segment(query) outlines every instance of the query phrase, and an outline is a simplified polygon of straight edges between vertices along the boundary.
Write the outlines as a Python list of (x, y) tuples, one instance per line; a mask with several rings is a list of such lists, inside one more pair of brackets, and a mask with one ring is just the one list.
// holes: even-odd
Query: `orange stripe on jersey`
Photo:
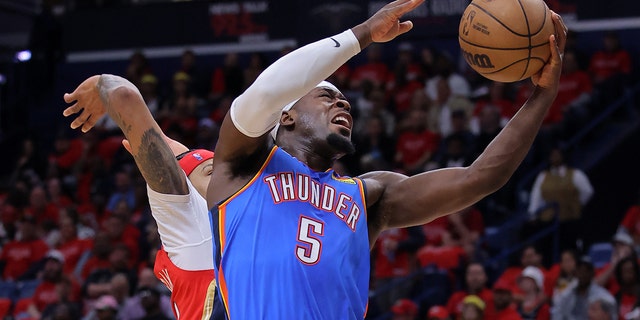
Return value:
[(364, 186), (362, 180), (358, 178), (353, 178), (354, 181), (356, 181), (359, 187), (361, 198), (362, 196), (362, 201), (364, 206), (363, 210), (364, 210), (365, 219), (368, 219), (367, 208), (368, 208), (367, 204), (366, 197), (364, 190)]
[(368, 300), (365, 307), (365, 311), (363, 317), (364, 318), (366, 318), (366, 316), (368, 312), (369, 301)]
[(220, 204), (219, 206), (224, 206), (252, 185), (262, 173), (272, 158), (278, 148), (277, 146), (274, 146), (270, 152), (270, 153), (265, 161), (262, 166), (250, 181), (244, 186), (239, 190), (232, 195), (227, 199)]
[(220, 247), (219, 251), (221, 255), (224, 250), (226, 243), (225, 225), (224, 222), (225, 222), (226, 208), (221, 206), (218, 209), (218, 225), (219, 239)]
[(220, 269), (218, 273), (219, 275), (218, 283), (221, 295), (221, 298), (224, 305), (227, 316), (227, 319), (231, 320), (230, 319), (230, 313), (228, 305), (228, 291), (225, 278), (224, 273), (222, 269)]

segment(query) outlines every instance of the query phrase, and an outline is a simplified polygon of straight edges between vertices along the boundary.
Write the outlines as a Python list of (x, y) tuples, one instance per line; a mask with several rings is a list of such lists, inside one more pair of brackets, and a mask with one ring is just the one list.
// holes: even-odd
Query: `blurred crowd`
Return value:
[[(534, 146), (522, 167), (528, 170), (545, 161), (550, 166), (539, 174), (529, 194), (529, 220), (522, 229), (523, 239), (559, 221), (561, 259), (554, 259), (548, 237), (522, 250), (520, 264), (503, 270), (486, 271), (490, 252), (478, 244), (487, 227), (507, 222), (517, 207), (512, 184), (463, 211), (417, 227), (390, 230), (381, 234), (372, 252), (372, 295), (368, 318), (421, 319), (625, 319), (640, 306), (640, 276), (637, 253), (640, 242), (640, 199), (628, 212), (612, 239), (607, 264), (594, 262), (579, 245), (580, 235), (575, 227), (581, 223), (581, 210), (595, 192), (586, 173), (566, 163), (566, 151), (558, 147), (631, 85), (632, 73), (631, 58), (614, 33), (605, 33), (601, 50), (591, 53), (581, 52), (576, 46), (576, 34), (569, 35), (558, 96), (548, 114)], [(44, 146), (37, 137), (25, 137), (7, 187), (0, 195), (0, 316), (10, 315), (20, 319), (173, 319), (166, 289), (153, 275), (153, 262), (160, 242), (148, 203), (145, 183), (126, 150), (120, 145), (123, 137), (116, 124), (104, 117), (89, 133), (77, 136), (64, 129), (55, 134), (53, 146)], [(334, 169), (344, 175), (355, 175), (374, 170), (390, 170), (411, 175), (434, 169), (469, 165), (485, 148), (528, 97), (534, 87), (529, 80), (508, 84), (488, 81), (471, 71), (463, 62), (434, 47), (420, 47), (406, 41), (385, 54), (386, 47), (374, 44), (366, 49), (363, 61), (344, 65), (329, 78), (349, 98), (355, 122), (353, 137), (358, 152), (337, 162)], [(159, 78), (143, 52), (134, 53), (122, 74), (139, 88), (150, 110), (166, 135), (192, 148), (215, 149), (219, 127), (234, 98), (243, 92), (271, 62), (265, 54), (255, 52), (245, 57), (235, 53), (226, 53), (222, 63), (213, 70), (199, 69), (195, 52), (185, 49), (179, 67), (168, 80)], [(444, 276), (442, 282), (400, 281), (425, 269)], [(442, 290), (436, 300), (429, 299), (424, 290), (431, 286)], [(293, 48), (283, 48), (281, 56)]]

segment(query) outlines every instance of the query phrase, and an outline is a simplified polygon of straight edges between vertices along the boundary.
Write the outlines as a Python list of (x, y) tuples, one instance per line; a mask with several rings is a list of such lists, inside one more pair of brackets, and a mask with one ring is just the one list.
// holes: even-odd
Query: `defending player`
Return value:
[(111, 75), (97, 75), (89, 78), (79, 85), (73, 93), (64, 95), (66, 103), (77, 102), (62, 113), (65, 117), (83, 111), (71, 124), (72, 128), (82, 128), (83, 133), (89, 131), (105, 112), (114, 119), (125, 135), (124, 146), (132, 155), (147, 184), (147, 188), (152, 214), (157, 223), (162, 245), (156, 256), (154, 271), (156, 275), (171, 291), (172, 308), (177, 319), (210, 319), (214, 308), (215, 281), (213, 272), (211, 231), (206, 203), (204, 197), (212, 170), (213, 152), (206, 150), (189, 150), (183, 145), (165, 136), (152, 117), (138, 89), (126, 79)]

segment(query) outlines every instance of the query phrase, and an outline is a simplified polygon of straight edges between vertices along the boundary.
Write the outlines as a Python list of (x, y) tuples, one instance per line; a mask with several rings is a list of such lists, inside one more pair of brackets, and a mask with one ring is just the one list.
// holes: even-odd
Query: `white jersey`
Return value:
[(175, 266), (184, 270), (206, 270), (213, 269), (213, 258), (212, 239), (209, 216), (206, 201), (197, 191), (190, 181), (186, 179), (190, 194), (184, 195), (172, 195), (158, 193), (147, 186), (150, 207), (153, 216), (157, 223), (159, 235), (164, 249)]

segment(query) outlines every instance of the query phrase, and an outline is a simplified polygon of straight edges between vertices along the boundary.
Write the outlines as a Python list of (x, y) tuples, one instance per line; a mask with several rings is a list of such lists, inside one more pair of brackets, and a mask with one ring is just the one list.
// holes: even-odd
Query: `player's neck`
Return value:
[(332, 166), (333, 160), (324, 156), (310, 148), (308, 144), (294, 144), (287, 144), (280, 146), (281, 148), (289, 154), (305, 164), (314, 171), (323, 172), (330, 168)]

